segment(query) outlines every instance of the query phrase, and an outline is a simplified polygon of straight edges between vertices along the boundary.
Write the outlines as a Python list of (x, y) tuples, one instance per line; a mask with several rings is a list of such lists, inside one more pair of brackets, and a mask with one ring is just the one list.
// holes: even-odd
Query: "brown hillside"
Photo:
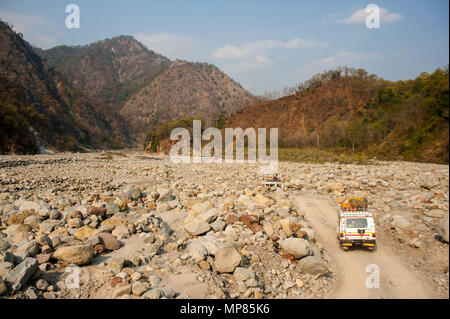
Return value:
[(150, 81), (171, 64), (170, 60), (148, 49), (142, 44), (130, 36), (119, 36), (111, 39), (107, 39), (83, 46), (58, 46), (45, 51), (37, 49), (39, 55), (47, 60), (48, 64), (63, 74), (67, 81), (73, 87), (89, 97), (97, 98), (111, 106), (119, 107), (128, 97)]
[(208, 125), (212, 125), (215, 121), (247, 105), (256, 103), (258, 99), (253, 96), (246, 90), (211, 64), (199, 63), (193, 63), (181, 61), (176, 61), (166, 70), (160, 74), (149, 84), (128, 100), (121, 111), (121, 115), (129, 121), (136, 133), (138, 141), (142, 143), (146, 134), (162, 123), (188, 117), (201, 117)]
[(345, 123), (355, 115), (367, 102), (373, 96), (380, 85), (380, 81), (374, 76), (360, 71), (353, 75), (342, 76), (337, 80), (330, 80), (316, 87), (312, 87), (293, 95), (270, 101), (250, 106), (240, 110), (228, 119), (226, 126), (231, 127), (278, 128), (280, 144), (284, 146), (305, 146), (311, 144), (321, 144), (321, 135), (325, 133), (328, 122), (341, 122)]
[(84, 147), (95, 148), (125, 147), (129, 135), (124, 127), (119, 127), (120, 119), (109, 114), (103, 104), (91, 100), (81, 95), (68, 85), (59, 73), (53, 71), (47, 65), (35, 52), (29, 43), (23, 40), (20, 34), (14, 32), (8, 24), (0, 21), (0, 153), (35, 153), (43, 146), (59, 150), (67, 150), (74, 151)]
[(362, 70), (344, 68), (321, 73), (300, 86), (296, 94), (275, 100), (250, 106), (240, 110), (229, 118), (225, 126), (230, 127), (279, 128), (279, 146), (284, 147), (304, 147), (315, 146), (342, 150), (363, 151), (369, 155), (383, 158), (429, 162), (448, 163), (449, 139), (449, 76), (448, 69), (437, 69), (433, 74), (423, 73), (414, 80), (392, 82), (383, 80)]

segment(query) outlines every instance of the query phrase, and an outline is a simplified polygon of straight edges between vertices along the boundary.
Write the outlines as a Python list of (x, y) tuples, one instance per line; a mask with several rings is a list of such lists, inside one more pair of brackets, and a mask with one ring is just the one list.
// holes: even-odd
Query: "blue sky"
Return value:
[[(13, 24), (15, 29), (23, 33), (26, 40), (39, 47), (48, 48), (62, 44), (86, 44), (119, 35), (132, 35), (151, 49), (173, 59), (177, 58), (214, 64), (253, 93), (260, 94), (267, 90), (279, 90), (286, 86), (292, 86), (306, 80), (317, 73), (339, 66), (361, 67), (386, 79), (393, 80), (413, 78), (423, 71), (432, 72), (435, 68), (447, 65), (449, 61), (449, 4), (448, 0), (342, 1), (284, 1), (246, 0), (208, 1), (121, 1), (85, 0), (62, 1), (0, 0), (0, 18)], [(65, 25), (67, 14), (64, 9), (71, 2), (80, 7), (80, 29), (68, 29)], [(367, 28), (365, 24), (365, 7), (372, 3), (380, 7), (380, 28)]]

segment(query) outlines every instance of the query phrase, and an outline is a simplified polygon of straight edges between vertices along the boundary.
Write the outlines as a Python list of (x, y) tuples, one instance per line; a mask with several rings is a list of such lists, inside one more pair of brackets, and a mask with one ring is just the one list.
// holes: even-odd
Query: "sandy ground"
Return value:
[[(363, 249), (351, 250), (346, 251), (339, 248), (336, 236), (336, 230), (338, 219), (338, 214), (334, 204), (325, 199), (298, 196), (295, 201), (296, 205), (305, 213), (305, 217), (316, 232), (318, 239), (323, 245), (337, 270), (338, 278), (338, 283), (335, 291), (331, 291), (326, 298), (356, 298), (360, 299), (375, 298), (412, 298), (416, 299), (429, 298), (437, 298), (444, 297), (435, 293), (425, 280), (409, 269), (403, 260), (394, 254), (387, 241), (383, 240), (384, 233), (377, 231), (377, 248), (373, 251)], [(376, 264), (379, 270), (379, 288), (366, 288), (366, 280), (372, 272), (366, 272), (366, 266)]]

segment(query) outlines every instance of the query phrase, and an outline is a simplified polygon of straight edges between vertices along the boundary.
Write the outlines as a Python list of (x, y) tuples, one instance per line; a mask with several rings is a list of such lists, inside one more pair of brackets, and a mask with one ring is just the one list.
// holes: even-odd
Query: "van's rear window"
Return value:
[(347, 227), (350, 228), (366, 228), (367, 226), (367, 220), (364, 218), (351, 218), (347, 219)]

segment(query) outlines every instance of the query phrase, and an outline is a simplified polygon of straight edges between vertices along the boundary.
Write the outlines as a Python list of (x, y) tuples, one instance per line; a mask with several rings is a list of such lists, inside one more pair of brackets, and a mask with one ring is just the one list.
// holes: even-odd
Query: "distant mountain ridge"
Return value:
[(36, 153), (46, 147), (60, 151), (90, 148), (116, 148), (140, 146), (145, 134), (165, 120), (179, 119), (187, 115), (198, 116), (212, 123), (225, 114), (230, 114), (233, 110), (260, 101), (212, 65), (173, 61), (150, 50), (130, 36), (120, 36), (83, 46), (60, 46), (47, 50), (32, 47), (6, 23), (0, 21), (0, 101), (2, 105), (0, 112), (0, 153)]
[(111, 39), (102, 40), (92, 44), (83, 46), (59, 46), (46, 50), (38, 50), (39, 54), (46, 60), (49, 65), (60, 72), (73, 87), (91, 97), (100, 99), (107, 104), (117, 106), (127, 99), (129, 95), (153, 79), (171, 64), (170, 60), (148, 49), (130, 36), (119, 36)]
[(223, 73), (215, 66), (204, 63), (194, 63), (177, 60), (171, 64), (169, 68), (160, 73), (152, 82), (129, 99), (125, 104), (120, 113), (123, 117), (127, 119), (133, 127), (137, 128), (137, 139), (141, 143), (148, 132), (163, 123), (187, 117), (198, 117), (204, 119), (204, 125), (211, 126), (216, 124), (220, 120), (232, 114), (237, 110), (245, 106), (259, 102), (259, 100)]
[(98, 99), (110, 107), (112, 112), (118, 111), (127, 122), (139, 146), (147, 133), (165, 121), (177, 120), (186, 117), (202, 117), (209, 125), (240, 108), (261, 101), (246, 90), (214, 66), (204, 63), (196, 63), (178, 60), (172, 61), (148, 49), (142, 44), (130, 36), (120, 36), (83, 46), (72, 47), (62, 46), (38, 52), (54, 69), (61, 73), (72, 86), (93, 98)]
[(35, 153), (46, 147), (62, 150), (77, 151), (85, 147), (96, 148), (126, 147), (131, 139), (126, 127), (120, 125), (120, 117), (112, 116), (108, 113), (105, 105), (100, 102), (92, 100), (80, 94), (64, 81), (61, 75), (47, 66), (46, 62), (41, 59), (27, 42), (23, 40), (21, 36), (13, 31), (8, 24), (0, 21), (0, 144), (0, 153)]

